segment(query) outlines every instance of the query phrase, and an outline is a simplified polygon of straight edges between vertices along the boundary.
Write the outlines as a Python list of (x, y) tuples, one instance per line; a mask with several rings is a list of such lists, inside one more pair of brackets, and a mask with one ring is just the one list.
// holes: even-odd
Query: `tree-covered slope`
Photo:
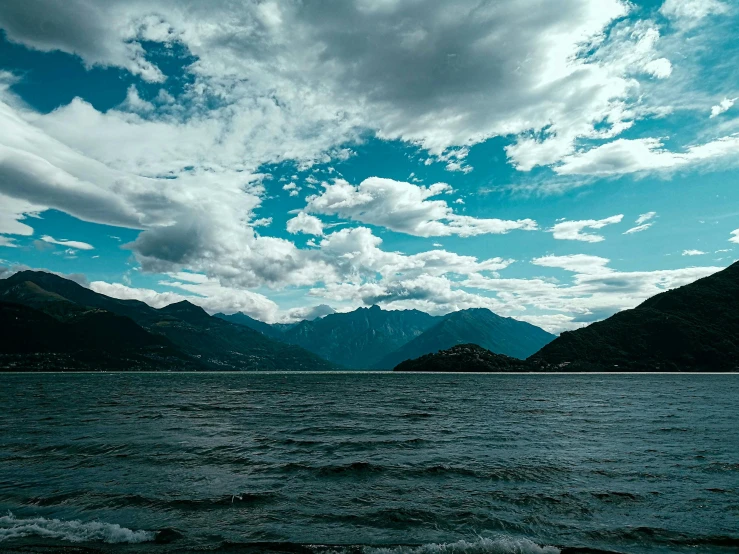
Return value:
[(145, 370), (186, 370), (205, 369), (198, 361), (180, 351), (165, 338), (148, 332), (136, 324), (129, 318), (98, 309), (79, 310), (74, 309), (65, 314), (61, 306), (55, 305), (57, 318), (31, 307), (13, 303), (0, 302), (0, 327), (3, 331), (0, 335), (0, 370), (64, 370), (85, 371), (108, 370), (138, 371)]
[(463, 344), (432, 354), (427, 354), (418, 358), (404, 361), (395, 367), (393, 371), (406, 372), (501, 372), (524, 371), (530, 371), (530, 366), (526, 361), (499, 354), (494, 353), (475, 344)]
[(620, 312), (607, 319), (577, 330), (564, 333), (529, 359), (544, 369), (594, 370), (677, 371), (716, 371), (737, 370), (739, 366), (739, 261), (722, 271), (679, 288), (656, 295), (633, 309)]

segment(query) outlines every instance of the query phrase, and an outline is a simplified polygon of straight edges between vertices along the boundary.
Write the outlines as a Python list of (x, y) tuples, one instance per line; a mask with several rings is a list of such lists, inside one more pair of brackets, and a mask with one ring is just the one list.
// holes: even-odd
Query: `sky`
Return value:
[(725, 0), (565, 0), (431, 1), (409, 0), (264, 1), (126, 0), (31, 0), (0, 3), (0, 276), (29, 267), (57, 272), (112, 297), (141, 299), (157, 308), (186, 298), (211, 312), (242, 312), (267, 322), (287, 322), (377, 304), (387, 309), (419, 309), (435, 315), (478, 306), (558, 332), (577, 328), (634, 306), (653, 295), (719, 271), (737, 260), (739, 247), (739, 5)]

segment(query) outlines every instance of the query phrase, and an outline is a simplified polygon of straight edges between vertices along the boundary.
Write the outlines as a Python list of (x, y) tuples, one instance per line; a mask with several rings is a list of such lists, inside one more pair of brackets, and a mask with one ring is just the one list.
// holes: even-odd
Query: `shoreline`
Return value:
[(290, 370), (276, 371), (187, 371), (110, 371), (106, 370), (76, 371), (12, 371), (0, 370), (0, 374), (22, 375), (37, 374), (77, 374), (81, 375), (94, 374), (125, 374), (140, 375), (145, 374), (152, 375), (181, 374), (214, 375), (301, 375), (360, 374), (379, 375), (383, 374), (402, 375), (739, 375), (739, 371), (711, 372), (690, 371), (676, 372), (612, 371), (555, 372), (551, 371), (545, 372), (469, 372), (405, 371), (383, 370), (346, 370), (294, 371)]

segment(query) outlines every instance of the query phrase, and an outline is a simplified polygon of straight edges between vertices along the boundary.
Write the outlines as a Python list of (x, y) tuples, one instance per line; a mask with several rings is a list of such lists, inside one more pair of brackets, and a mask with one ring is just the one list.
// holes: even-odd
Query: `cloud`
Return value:
[(72, 249), (81, 250), (91, 250), (95, 248), (91, 245), (84, 242), (71, 240), (61, 239), (56, 239), (48, 235), (43, 235), (40, 240), (48, 243), (67, 247)]
[(660, 58), (647, 62), (644, 66), (644, 71), (659, 79), (665, 79), (672, 74), (672, 64), (667, 58)]
[(169, 275), (169, 278), (159, 282), (160, 286), (177, 289), (182, 292), (160, 292), (144, 288), (137, 288), (119, 283), (109, 283), (102, 281), (92, 281), (89, 287), (96, 292), (116, 298), (140, 300), (156, 308), (160, 308), (179, 301), (186, 300), (201, 307), (210, 313), (224, 312), (229, 313), (242, 312), (261, 320), (270, 322), (276, 320), (278, 309), (277, 304), (263, 295), (250, 291), (222, 286), (218, 281), (199, 274), (180, 272)]
[(291, 183), (286, 184), (282, 187), (284, 191), (289, 191), (289, 196), (297, 196), (302, 189), (293, 182), (289, 182)]
[(155, 108), (154, 104), (141, 98), (135, 86), (131, 85), (128, 89), (126, 98), (119, 108), (135, 113), (146, 113), (153, 112)]
[(646, 224), (638, 225), (628, 229), (628, 230), (623, 233), (624, 234), (632, 234), (642, 232), (650, 228), (653, 224), (654, 223), (648, 223)]
[(624, 234), (632, 234), (642, 232), (650, 228), (654, 222), (646, 223), (656, 216), (656, 212), (651, 211), (640, 215), (635, 221), (636, 225), (623, 233)]
[(669, 270), (633, 272), (621, 272), (608, 267), (609, 260), (598, 256), (573, 255), (569, 256), (548, 256), (534, 260), (540, 267), (559, 267), (572, 272), (572, 283), (562, 283), (542, 278), (518, 279), (472, 274), (459, 282), (448, 277), (422, 274), (390, 281), (359, 283), (337, 283), (311, 290), (311, 295), (338, 303), (348, 303), (351, 307), (379, 304), (388, 309), (417, 309), (438, 315), (461, 309), (480, 307), (491, 309), (497, 313), (533, 323), (553, 332), (576, 328), (625, 309), (634, 307), (644, 300), (666, 290), (684, 285), (723, 269), (719, 267), (697, 267)]
[(0, 247), (8, 247), (13, 248), (17, 247), (17, 245), (14, 238), (8, 237), (7, 237), (0, 235)]
[(0, 194), (0, 246), (11, 247), (17, 247), (16, 238), (6, 237), (2, 235), (6, 234), (28, 236), (32, 235), (34, 231), (32, 227), (23, 221), (30, 217), (35, 217), (42, 208), (32, 203)]
[[(147, 32), (147, 21), (141, 21), (137, 29), (133, 21), (126, 21), (125, 7), (121, 5), (109, 5), (81, 0), (71, 0), (63, 3), (41, 1), (30, 4), (6, 4), (0, 11), (0, 23), (10, 41), (21, 43), (36, 50), (49, 51), (59, 50), (80, 56), (89, 66), (97, 65), (121, 67), (149, 82), (161, 82), (165, 77), (160, 70), (146, 59), (140, 40), (155, 38)], [(85, 17), (78, 17), (82, 12)]]
[(602, 257), (580, 254), (560, 256), (550, 255), (533, 259), (531, 263), (541, 266), (559, 268), (582, 274), (598, 274), (609, 271), (606, 267), (610, 260)]
[(266, 227), (270, 226), (274, 218), (270, 217), (263, 217), (265, 218), (260, 218), (255, 220), (251, 222), (251, 226), (254, 227)]
[(635, 222), (638, 226), (654, 218), (657, 214), (658, 213), (654, 211), (650, 211), (639, 215)]
[(580, 255), (566, 256), (549, 256), (532, 261), (545, 267), (559, 267), (573, 272), (572, 282), (562, 284), (540, 279), (511, 279), (474, 276), (461, 282), (461, 285), (469, 289), (481, 289), (495, 294), (505, 305), (501, 313), (514, 312), (518, 318), (540, 325), (553, 332), (576, 328), (624, 309), (633, 308), (643, 301), (661, 292), (687, 284), (723, 269), (719, 267), (692, 267), (666, 270), (623, 272), (608, 267), (608, 260), (600, 257)]
[(729, 242), (731, 242), (739, 244), (739, 229), (737, 229), (733, 231), (732, 230), (731, 235), (732, 235), (730, 239), (729, 238)]
[[(176, 270), (179, 264), (173, 262), (161, 267), (160, 272), (167, 268), (172, 279), (160, 284), (203, 295), (208, 301), (196, 298), (191, 301), (210, 311), (244, 311), (254, 316), (254, 308), (235, 309), (227, 306), (237, 292), (257, 283), (266, 283), (275, 287), (317, 285), (309, 293), (314, 296), (335, 300), (343, 299), (359, 302), (361, 297), (369, 298), (370, 291), (394, 290), (396, 295), (409, 283), (426, 281), (444, 284), (445, 300), (427, 298), (424, 304), (438, 311), (454, 305), (473, 306), (475, 295), (455, 291), (453, 283), (447, 276), (495, 275), (515, 261), (498, 257), (480, 260), (473, 256), (463, 256), (443, 250), (433, 250), (410, 255), (385, 251), (380, 248), (382, 240), (365, 227), (343, 229), (326, 235), (310, 250), (301, 250), (286, 241), (279, 243), (261, 243), (271, 237), (252, 237), (248, 242), (235, 244), (240, 253), (247, 248), (256, 248), (260, 254), (232, 256), (224, 244), (219, 244), (212, 258), (227, 266), (219, 267), (212, 261), (206, 268), (218, 276), (218, 280), (202, 275), (197, 279), (208, 280), (209, 290), (200, 283), (187, 283), (196, 278), (193, 273)], [(150, 247), (163, 248), (178, 244), (188, 245), (192, 235), (201, 238), (198, 232), (186, 232), (184, 239), (169, 237), (153, 245), (139, 244), (136, 249), (144, 265), (160, 261), (166, 256), (176, 259), (186, 258), (189, 254), (186, 248), (164, 250), (151, 260), (140, 255)], [(148, 292), (132, 292), (116, 283), (105, 289), (98, 285), (99, 291), (119, 297), (126, 293), (155, 305), (176, 300), (168, 292), (166, 296), (154, 296)], [(259, 319), (270, 321), (292, 320), (296, 313), (260, 310)], [(393, 302), (388, 295), (384, 303)], [(205, 244), (211, 244), (206, 235)], [(460, 300), (456, 304), (451, 299)]]
[(359, 227), (334, 232), (322, 239), (319, 245), (320, 249), (314, 253), (332, 264), (342, 277), (333, 280), (335, 283), (349, 281), (357, 283), (370, 278), (375, 281), (378, 274), (384, 279), (391, 280), (410, 278), (424, 274), (434, 276), (440, 276), (448, 274), (465, 275), (482, 272), (494, 272), (508, 267), (514, 260), (497, 257), (479, 261), (475, 256), (464, 256), (443, 250), (426, 251), (411, 255), (385, 251), (380, 248), (382, 240), (373, 234), (369, 228)]
[[(426, 306), (438, 312), (457, 306), (481, 305), (508, 310), (531, 306), (517, 293), (502, 290), (496, 298), (464, 289), (460, 282), (503, 282), (495, 276), (513, 260), (464, 256), (438, 249), (409, 255), (383, 250), (382, 240), (365, 226), (322, 234), (309, 249), (270, 235), (259, 208), (283, 186), (261, 174), (264, 167), (289, 162), (301, 170), (346, 159), (367, 135), (418, 147), (429, 164), (439, 162), (451, 171), (469, 171), (470, 147), (496, 135), (506, 137), (509, 162), (522, 171), (549, 164), (561, 175), (610, 175), (732, 162), (739, 140), (728, 135), (672, 151), (658, 139), (613, 140), (640, 119), (669, 111), (670, 105), (648, 106), (653, 83), (679, 79), (682, 60), (665, 51), (661, 27), (623, 0), (504, 1), (498, 2), (367, 2), (363, 0), (321, 3), (149, 1), (39, 0), (0, 6), (0, 24), (9, 40), (40, 51), (71, 52), (88, 66), (117, 67), (150, 83), (129, 89), (124, 103), (103, 112), (79, 97), (47, 114), (29, 109), (8, 87), (22, 77), (0, 74), (0, 241), (14, 245), (13, 236), (32, 236), (31, 216), (53, 208), (87, 221), (121, 226), (142, 231), (128, 247), (144, 271), (203, 274), (225, 289), (312, 287), (316, 295), (347, 292), (347, 303), (382, 297), (387, 306)], [(426, 187), (380, 178), (355, 185), (335, 180), (307, 202), (301, 227), (321, 213), (417, 236), (473, 236), (537, 228), (532, 219), (506, 220), (459, 215), (442, 182)], [(714, 0), (706, 3), (666, 1), (661, 12), (672, 23), (722, 14), (725, 4)], [(546, 280), (510, 284), (533, 294), (559, 288)], [(153, 43), (173, 55), (158, 68), (146, 50)], [(251, 312), (278, 318), (285, 314), (252, 298)], [(525, 317), (562, 324), (567, 315), (526, 312)], [(188, 82), (179, 93), (173, 86), (153, 97), (151, 83)], [(231, 292), (219, 291), (221, 301), (248, 302)], [(582, 232), (569, 230), (579, 240), (601, 240), (601, 236)], [(178, 286), (176, 295), (198, 295)], [(178, 49), (189, 58), (177, 60)]]
[(706, 143), (692, 146), (682, 153), (670, 151), (664, 148), (661, 140), (653, 138), (637, 139), (618, 139), (600, 146), (564, 157), (561, 164), (554, 167), (555, 172), (561, 175), (585, 175), (606, 176), (648, 171), (669, 171), (691, 166), (695, 166), (721, 162), (733, 163), (739, 150), (739, 134), (719, 138)]
[(307, 306), (290, 309), (281, 315), (278, 322), (283, 323), (290, 323), (305, 320), (311, 321), (335, 313), (335, 310), (330, 306), (326, 304), (320, 304), (313, 306)]
[(319, 236), (323, 235), (323, 222), (318, 218), (301, 211), (297, 216), (287, 221), (287, 231), (292, 234), (302, 233)]
[(735, 98), (730, 99), (725, 97), (719, 104), (712, 106), (711, 111), (710, 118), (714, 118), (732, 108), (734, 104), (737, 99)]
[(718, 15), (726, 13), (729, 9), (727, 4), (719, 0), (665, 0), (660, 9), (661, 14), (668, 18), (676, 25), (683, 28), (691, 28), (699, 25), (704, 18), (713, 15)]
[(500, 313), (505, 309), (503, 303), (495, 298), (487, 297), (461, 290), (455, 283), (446, 277), (421, 274), (412, 278), (381, 283), (366, 283), (362, 284), (346, 283), (333, 284), (323, 288), (311, 290), (311, 295), (339, 302), (350, 302), (354, 305), (365, 306), (380, 304), (387, 309), (418, 309), (434, 315), (440, 315), (459, 310), (477, 307), (484, 307)]
[(486, 234), (503, 234), (513, 230), (536, 230), (537, 223), (530, 219), (515, 220), (485, 219), (455, 214), (445, 200), (430, 200), (443, 193), (449, 193), (453, 190), (447, 183), (437, 183), (428, 187), (371, 176), (355, 186), (342, 179), (335, 180), (333, 184), (324, 184), (324, 192), (307, 197), (306, 211), (330, 215), (337, 215), (343, 218), (384, 227), (394, 231), (422, 237), (457, 235), (464, 237)]
[[(349, 139), (357, 128), (370, 129), (382, 138), (397, 139), (417, 144), (438, 158), (494, 136), (515, 136), (521, 147), (508, 151), (514, 163), (523, 169), (547, 161), (537, 154), (535, 163), (527, 150), (568, 153), (579, 138), (597, 138), (603, 121), (618, 130), (632, 118), (623, 104), (640, 100), (630, 69), (610, 58), (595, 56), (613, 23), (627, 15), (632, 6), (621, 0), (564, 0), (556, 5), (540, 0), (522, 3), (513, 0), (484, 4), (470, 0), (458, 2), (453, 10), (444, 2), (390, 2), (376, 9), (363, 0), (309, 4), (261, 2), (238, 3), (216, 0), (205, 5), (190, 1), (175, 5), (167, 0), (106, 2), (40, 0), (2, 7), (0, 23), (11, 40), (42, 51), (60, 50), (78, 55), (87, 65), (118, 66), (151, 82), (163, 82), (169, 75), (148, 60), (143, 45), (149, 41), (167, 47), (178, 44), (197, 60), (187, 68), (194, 81), (188, 99), (195, 113), (212, 110), (201, 126), (207, 141), (213, 128), (234, 129), (241, 142), (260, 151), (268, 141), (290, 159), (299, 153), (301, 139), (324, 143), (325, 152)], [(651, 75), (665, 76), (669, 62), (642, 55), (637, 60)], [(447, 159), (447, 170), (468, 171), (461, 159)], [(228, 149), (238, 150), (237, 140), (222, 134)], [(224, 111), (208, 102), (214, 98), (227, 105)], [(161, 126), (132, 121), (137, 126), (161, 130)], [(204, 142), (185, 133), (181, 142)], [(530, 138), (546, 130), (546, 136), (532, 142)]]
[(703, 255), (707, 253), (705, 252), (700, 250), (694, 249), (687, 249), (682, 251), (682, 256), (694, 256)]
[(574, 240), (588, 242), (600, 242), (606, 239), (603, 236), (592, 233), (583, 233), (583, 229), (600, 229), (608, 225), (619, 223), (623, 218), (623, 214), (620, 214), (599, 220), (563, 221), (555, 224), (549, 231), (553, 233), (554, 238), (560, 240)]

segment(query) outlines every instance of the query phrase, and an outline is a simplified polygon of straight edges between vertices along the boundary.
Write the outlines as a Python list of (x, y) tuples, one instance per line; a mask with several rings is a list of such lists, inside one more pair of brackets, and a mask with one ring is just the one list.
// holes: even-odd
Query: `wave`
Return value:
[(427, 476), (455, 476), (497, 481), (547, 482), (569, 472), (568, 468), (552, 466), (543, 466), (485, 467), (474, 468), (457, 465), (438, 464), (430, 465), (386, 465), (363, 461), (356, 461), (343, 464), (325, 465), (318, 466), (300, 462), (292, 462), (276, 466), (277, 470), (285, 473), (302, 472), (311, 472), (324, 477), (346, 475), (365, 475), (389, 472), (402, 477)]
[(279, 467), (280, 471), (285, 472), (300, 472), (304, 471), (317, 473), (322, 476), (334, 476), (355, 474), (356, 475), (379, 473), (387, 470), (387, 466), (378, 465), (363, 461), (358, 461), (340, 465), (332, 465), (314, 466), (302, 463), (298, 463), (292, 462)]
[(563, 554), (562, 550), (553, 546), (545, 546), (539, 545), (528, 539), (502, 536), (494, 538), (480, 538), (468, 541), (464, 540), (448, 543), (431, 543), (419, 545), (396, 545), (380, 546), (358, 545), (311, 545), (292, 543), (239, 543), (225, 542), (221, 545), (221, 549), (227, 551), (238, 551), (251, 553), (282, 552), (289, 552), (297, 554)]
[(102, 542), (112, 544), (128, 543), (133, 544), (154, 541), (156, 537), (156, 532), (141, 530), (135, 531), (116, 524), (97, 522), (83, 522), (76, 520), (69, 520), (49, 519), (41, 517), (31, 518), (17, 518), (11, 514), (0, 517), (0, 542), (31, 536), (75, 542)]
[(363, 554), (560, 554), (560, 549), (552, 546), (541, 546), (528, 539), (505, 537), (479, 538), (473, 541), (462, 540), (451, 543), (431, 543), (418, 546), (370, 547), (362, 549)]
[(268, 503), (276, 498), (276, 494), (269, 492), (254, 492), (248, 493), (229, 494), (217, 497), (199, 499), (181, 498), (165, 499), (148, 497), (140, 495), (120, 495), (105, 501), (106, 506), (122, 507), (137, 506), (165, 511), (170, 510), (191, 511), (230, 508), (240, 505), (254, 505)]
[(627, 541), (648, 544), (656, 543), (676, 546), (696, 548), (703, 546), (734, 548), (739, 548), (739, 536), (723, 535), (692, 535), (667, 529), (641, 526), (631, 528), (593, 531), (586, 533), (590, 536), (599, 540), (614, 541)]

